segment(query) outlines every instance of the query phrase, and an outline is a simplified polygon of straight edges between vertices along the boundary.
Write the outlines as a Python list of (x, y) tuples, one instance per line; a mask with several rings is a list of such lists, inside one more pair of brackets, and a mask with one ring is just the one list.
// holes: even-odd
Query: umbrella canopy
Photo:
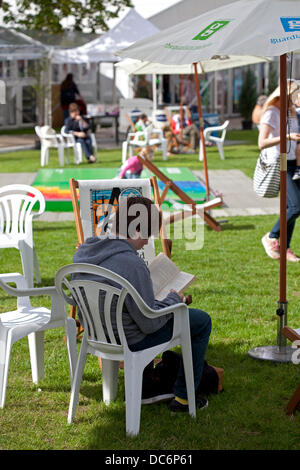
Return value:
[[(117, 63), (115, 67), (120, 67), (130, 74), (169, 74), (167, 75), (177, 74), (181, 75), (194, 73), (194, 69), (193, 64), (186, 64), (180, 65), (156, 63), (131, 59), (126, 59)], [(199, 74), (225, 70), (232, 68), (254, 64), (267, 62), (271, 59), (265, 57), (247, 56), (229, 56), (221, 56), (217, 58), (209, 60), (204, 60), (197, 64), (197, 69)]]
[[(280, 56), (280, 83), (281, 97), (287, 97), (286, 54), (300, 49), (300, 18), (299, 1), (257, 0), (248, 1), (242, 0), (221, 7), (179, 24), (165, 30), (124, 50), (118, 52), (120, 56), (129, 58), (166, 64), (190, 64), (224, 55)], [(263, 347), (254, 352), (252, 356), (263, 359), (282, 361), (290, 360), (290, 355), (285, 352), (285, 339), (280, 331), (287, 321), (286, 278), (286, 266), (287, 228), (286, 213), (287, 204), (286, 183), (287, 164), (286, 159), (286, 132), (287, 100), (281, 98), (280, 119), (280, 164), (281, 168), (280, 175), (280, 284), (279, 307), (276, 311), (278, 318), (277, 348), (274, 355)], [(195, 80), (199, 75), (195, 74)]]
[(140, 41), (129, 47), (117, 53), (122, 57), (129, 57), (135, 59), (166, 64), (189, 64), (221, 55), (234, 55), (279, 56), (285, 53), (300, 49), (300, 22), (299, 1), (254, 0), (250, 1), (240, 0), (229, 4), (183, 22), (165, 30), (155, 35)]

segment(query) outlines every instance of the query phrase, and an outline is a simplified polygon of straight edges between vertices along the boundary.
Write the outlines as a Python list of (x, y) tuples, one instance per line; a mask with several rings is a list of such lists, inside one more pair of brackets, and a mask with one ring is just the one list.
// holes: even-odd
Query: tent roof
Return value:
[(99, 62), (117, 62), (120, 60), (115, 54), (116, 51), (126, 47), (135, 42), (157, 33), (160, 30), (150, 22), (137, 13), (133, 8), (129, 12), (116, 26), (106, 33), (82, 46), (76, 48), (60, 50), (55, 50), (52, 59), (52, 63), (76, 63)]
[(38, 41), (34, 40), (28, 36), (23, 33), (17, 31), (13, 29), (4, 27), (0, 27), (0, 60), (15, 59), (36, 59), (41, 57), (42, 53), (46, 51), (47, 47)]

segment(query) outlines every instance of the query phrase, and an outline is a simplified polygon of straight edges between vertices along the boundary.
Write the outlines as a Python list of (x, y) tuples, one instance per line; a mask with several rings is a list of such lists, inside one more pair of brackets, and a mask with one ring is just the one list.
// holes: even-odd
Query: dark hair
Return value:
[(162, 217), (161, 212), (151, 200), (145, 197), (139, 196), (135, 196), (131, 197), (120, 197), (119, 204), (115, 216), (115, 231), (117, 235), (120, 235), (130, 239), (134, 239), (136, 235), (136, 231), (140, 233), (141, 238), (146, 239), (152, 236), (158, 236), (162, 221)]
[(143, 119), (147, 119), (147, 115), (144, 113), (140, 115), (139, 118), (143, 120)]
[(70, 113), (75, 111), (79, 110), (79, 105), (78, 107), (77, 103), (70, 103), (68, 109)]
[(71, 88), (73, 84), (73, 75), (72, 73), (68, 73), (65, 78), (61, 85), (61, 90), (66, 90)]

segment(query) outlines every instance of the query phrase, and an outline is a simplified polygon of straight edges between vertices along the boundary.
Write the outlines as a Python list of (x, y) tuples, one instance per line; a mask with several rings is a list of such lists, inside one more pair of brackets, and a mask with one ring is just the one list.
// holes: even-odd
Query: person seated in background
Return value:
[[(140, 161), (137, 155), (131, 157), (123, 164), (118, 173), (115, 179), (127, 179), (140, 178), (143, 169), (143, 165)], [(150, 147), (144, 147), (139, 154), (141, 156), (146, 160), (151, 162), (153, 157), (153, 149)]]
[(165, 139), (167, 139), (167, 155), (170, 156), (175, 156), (178, 151), (180, 143), (178, 138), (177, 137), (173, 132), (169, 124), (167, 124), (162, 127), (163, 134)]
[(265, 95), (260, 95), (257, 99), (256, 104), (252, 112), (252, 121), (259, 129), (259, 125), (262, 113), (263, 107), (264, 104), (267, 98), (267, 96)]
[(149, 120), (147, 115), (143, 113), (143, 114), (140, 115), (136, 123), (135, 122), (135, 127), (137, 131), (144, 131), (151, 123), (151, 121)]
[(80, 114), (79, 106), (75, 103), (71, 103), (69, 106), (69, 112), (70, 116), (66, 119), (65, 124), (65, 129), (67, 133), (71, 133), (74, 135), (76, 142), (80, 143), (83, 151), (89, 163), (96, 163), (96, 158), (93, 154), (93, 148), (91, 138), (89, 134), (89, 125), (83, 118)]
[(173, 132), (177, 138), (179, 137), (182, 132), (181, 144), (183, 142), (185, 145), (190, 144), (193, 152), (196, 152), (197, 147), (199, 143), (200, 134), (198, 129), (196, 125), (192, 122), (189, 110), (186, 112), (183, 106), (182, 117), (180, 112), (176, 112), (172, 117), (172, 128)]

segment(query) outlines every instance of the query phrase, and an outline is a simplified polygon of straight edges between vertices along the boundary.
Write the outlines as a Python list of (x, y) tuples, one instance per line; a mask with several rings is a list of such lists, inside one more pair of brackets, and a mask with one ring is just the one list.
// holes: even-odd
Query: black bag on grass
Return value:
[[(175, 383), (180, 364), (182, 357), (181, 355), (173, 351), (167, 351), (162, 354), (162, 359), (153, 370), (152, 375), (152, 379), (157, 381), (159, 380), (164, 387), (172, 389)], [(219, 383), (220, 379), (218, 374), (214, 367), (210, 366), (205, 360), (204, 364), (202, 378), (195, 394), (203, 394), (207, 395), (212, 394), (216, 394), (223, 390), (221, 384)]]

